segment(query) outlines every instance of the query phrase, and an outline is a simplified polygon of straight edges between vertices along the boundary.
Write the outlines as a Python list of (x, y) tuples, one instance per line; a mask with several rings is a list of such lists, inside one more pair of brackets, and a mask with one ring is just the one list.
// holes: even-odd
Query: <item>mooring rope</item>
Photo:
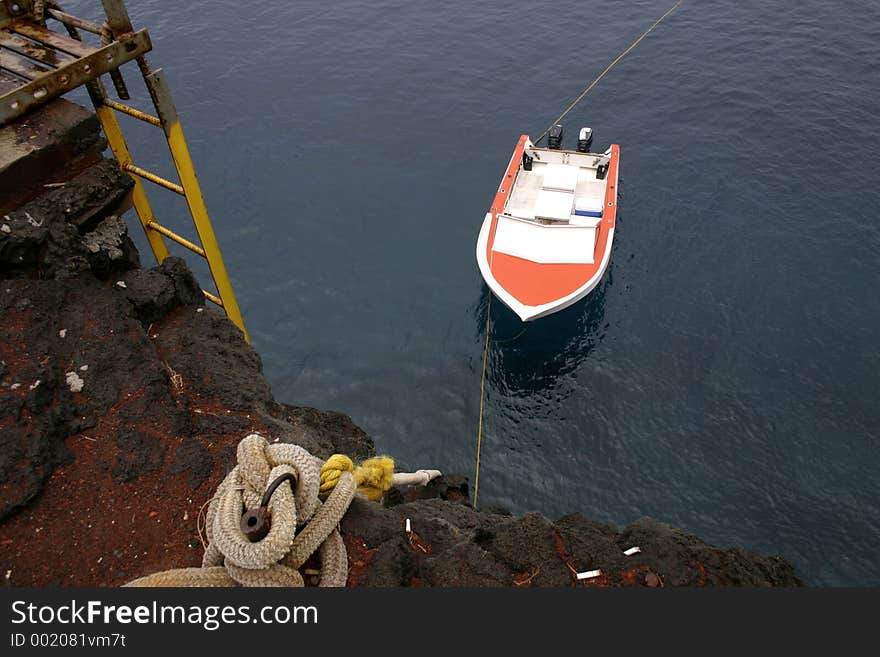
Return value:
[(305, 586), (301, 571), (310, 556), (317, 553), (320, 565), (318, 586), (339, 587), (346, 585), (348, 562), (345, 546), (339, 530), (340, 521), (357, 493), (378, 502), (392, 485), (425, 485), (442, 473), (435, 470), (420, 470), (414, 473), (394, 473), (394, 459), (382, 456), (369, 459), (357, 466), (346, 455), (334, 454), (325, 462), (298, 445), (285, 443), (270, 443), (256, 432), (245, 437), (237, 446), (237, 464), (221, 483), (209, 504), (206, 516), (207, 542), (201, 568), (179, 568), (151, 574), (127, 583), (131, 587)]
[(479, 488), (479, 479), (481, 459), (481, 449), (483, 429), (484, 407), (485, 388), (490, 335), (490, 318), (492, 294), (490, 289), (488, 299), (486, 315), (486, 323), (485, 327), (486, 335), (483, 357), (480, 394), (479, 415), (476, 458), (475, 475), (474, 494), (473, 507), (477, 508)]
[(547, 128), (533, 143), (537, 145), (545, 138), (552, 128), (562, 120), (605, 76), (614, 66), (630, 52), (651, 32), (670, 14), (682, 4), (683, 0), (678, 0), (671, 8), (658, 19), (608, 66), (561, 114)]

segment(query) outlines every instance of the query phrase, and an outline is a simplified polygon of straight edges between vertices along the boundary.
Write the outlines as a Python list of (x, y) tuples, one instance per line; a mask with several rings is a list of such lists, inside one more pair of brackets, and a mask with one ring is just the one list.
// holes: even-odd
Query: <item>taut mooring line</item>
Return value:
[(678, 0), (673, 6), (656, 21), (609, 65), (562, 113), (558, 118), (554, 120), (534, 143), (536, 145), (540, 143), (547, 135), (551, 129), (565, 117), (593, 88), (614, 66), (630, 52), (652, 31), (670, 14), (682, 4), (683, 0)]

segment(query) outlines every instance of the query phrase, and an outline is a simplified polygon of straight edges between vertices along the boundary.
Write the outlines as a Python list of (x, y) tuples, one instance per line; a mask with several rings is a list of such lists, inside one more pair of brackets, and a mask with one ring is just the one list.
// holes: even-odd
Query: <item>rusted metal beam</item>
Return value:
[(133, 29), (129, 15), (125, 6), (122, 0), (101, 0), (107, 17), (107, 22), (114, 36), (117, 36), (134, 31)]
[(34, 80), (43, 76), (51, 72), (51, 69), (38, 66), (30, 60), (8, 51), (0, 50), (0, 68), (19, 76), (29, 80)]
[(65, 52), (41, 45), (24, 38), (5, 29), (0, 29), (0, 46), (39, 62), (49, 67), (56, 68), (73, 61), (77, 58)]
[(96, 48), (66, 36), (23, 21), (19, 21), (6, 26), (6, 30), (14, 32), (39, 42), (54, 49), (62, 51), (78, 57), (85, 57), (95, 52)]
[(91, 21), (86, 20), (56, 9), (50, 8), (47, 12), (51, 17), (67, 25), (71, 25), (75, 27), (100, 36), (103, 32), (103, 26)]
[[(105, 47), (93, 50), (91, 54), (38, 77), (12, 91), (0, 96), (0, 124), (7, 122), (23, 114), (33, 107), (65, 93), (143, 54), (151, 49), (151, 43), (146, 30), (141, 30), (135, 33), (120, 36), (118, 40)], [(6, 67), (1, 61), (0, 66)], [(17, 25), (14, 31), (19, 31)], [(41, 30), (48, 34), (48, 30)]]

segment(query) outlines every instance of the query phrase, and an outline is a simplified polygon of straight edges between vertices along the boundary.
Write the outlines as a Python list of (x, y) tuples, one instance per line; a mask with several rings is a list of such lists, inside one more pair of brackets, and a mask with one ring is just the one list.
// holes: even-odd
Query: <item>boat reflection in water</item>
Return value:
[[(602, 280), (586, 298), (565, 309), (533, 321), (525, 323), (512, 311), (497, 299), (492, 299), (487, 373), (487, 386), (497, 394), (524, 397), (554, 391), (560, 379), (576, 370), (605, 337), (607, 326), (605, 319), (605, 299), (612, 282), (613, 261)], [(485, 345), (486, 311), (489, 295), (489, 289), (484, 285), (474, 314), (481, 343)]]

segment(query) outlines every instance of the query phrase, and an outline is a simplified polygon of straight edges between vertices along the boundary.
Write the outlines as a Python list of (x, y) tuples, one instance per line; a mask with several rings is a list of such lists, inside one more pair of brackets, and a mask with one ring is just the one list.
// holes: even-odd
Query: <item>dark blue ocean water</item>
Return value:
[[(688, 0), (607, 77), (567, 120), (570, 141), (581, 124), (595, 127), (595, 149), (621, 144), (620, 215), (610, 270), (592, 296), (564, 312), (525, 326), (497, 301), (493, 305), (479, 503), (557, 515), (573, 511), (620, 525), (649, 514), (715, 543), (783, 554), (808, 584), (880, 585), (880, 324), (878, 86), (880, 3)], [(385, 451), (410, 466), (473, 474), (487, 293), (473, 257), (480, 222), (520, 133), (538, 134), (612, 59), (673, 3), (669, 0), (594, 2), (333, 1), (176, 3), (130, 0), (134, 23), (151, 28), (153, 65), (164, 67), (176, 98), (217, 233), (252, 337), (278, 400), (347, 412)], [(130, 142), (140, 163), (168, 172), (161, 144), (136, 131)], [(183, 210), (153, 193), (162, 219), (186, 232)]]

